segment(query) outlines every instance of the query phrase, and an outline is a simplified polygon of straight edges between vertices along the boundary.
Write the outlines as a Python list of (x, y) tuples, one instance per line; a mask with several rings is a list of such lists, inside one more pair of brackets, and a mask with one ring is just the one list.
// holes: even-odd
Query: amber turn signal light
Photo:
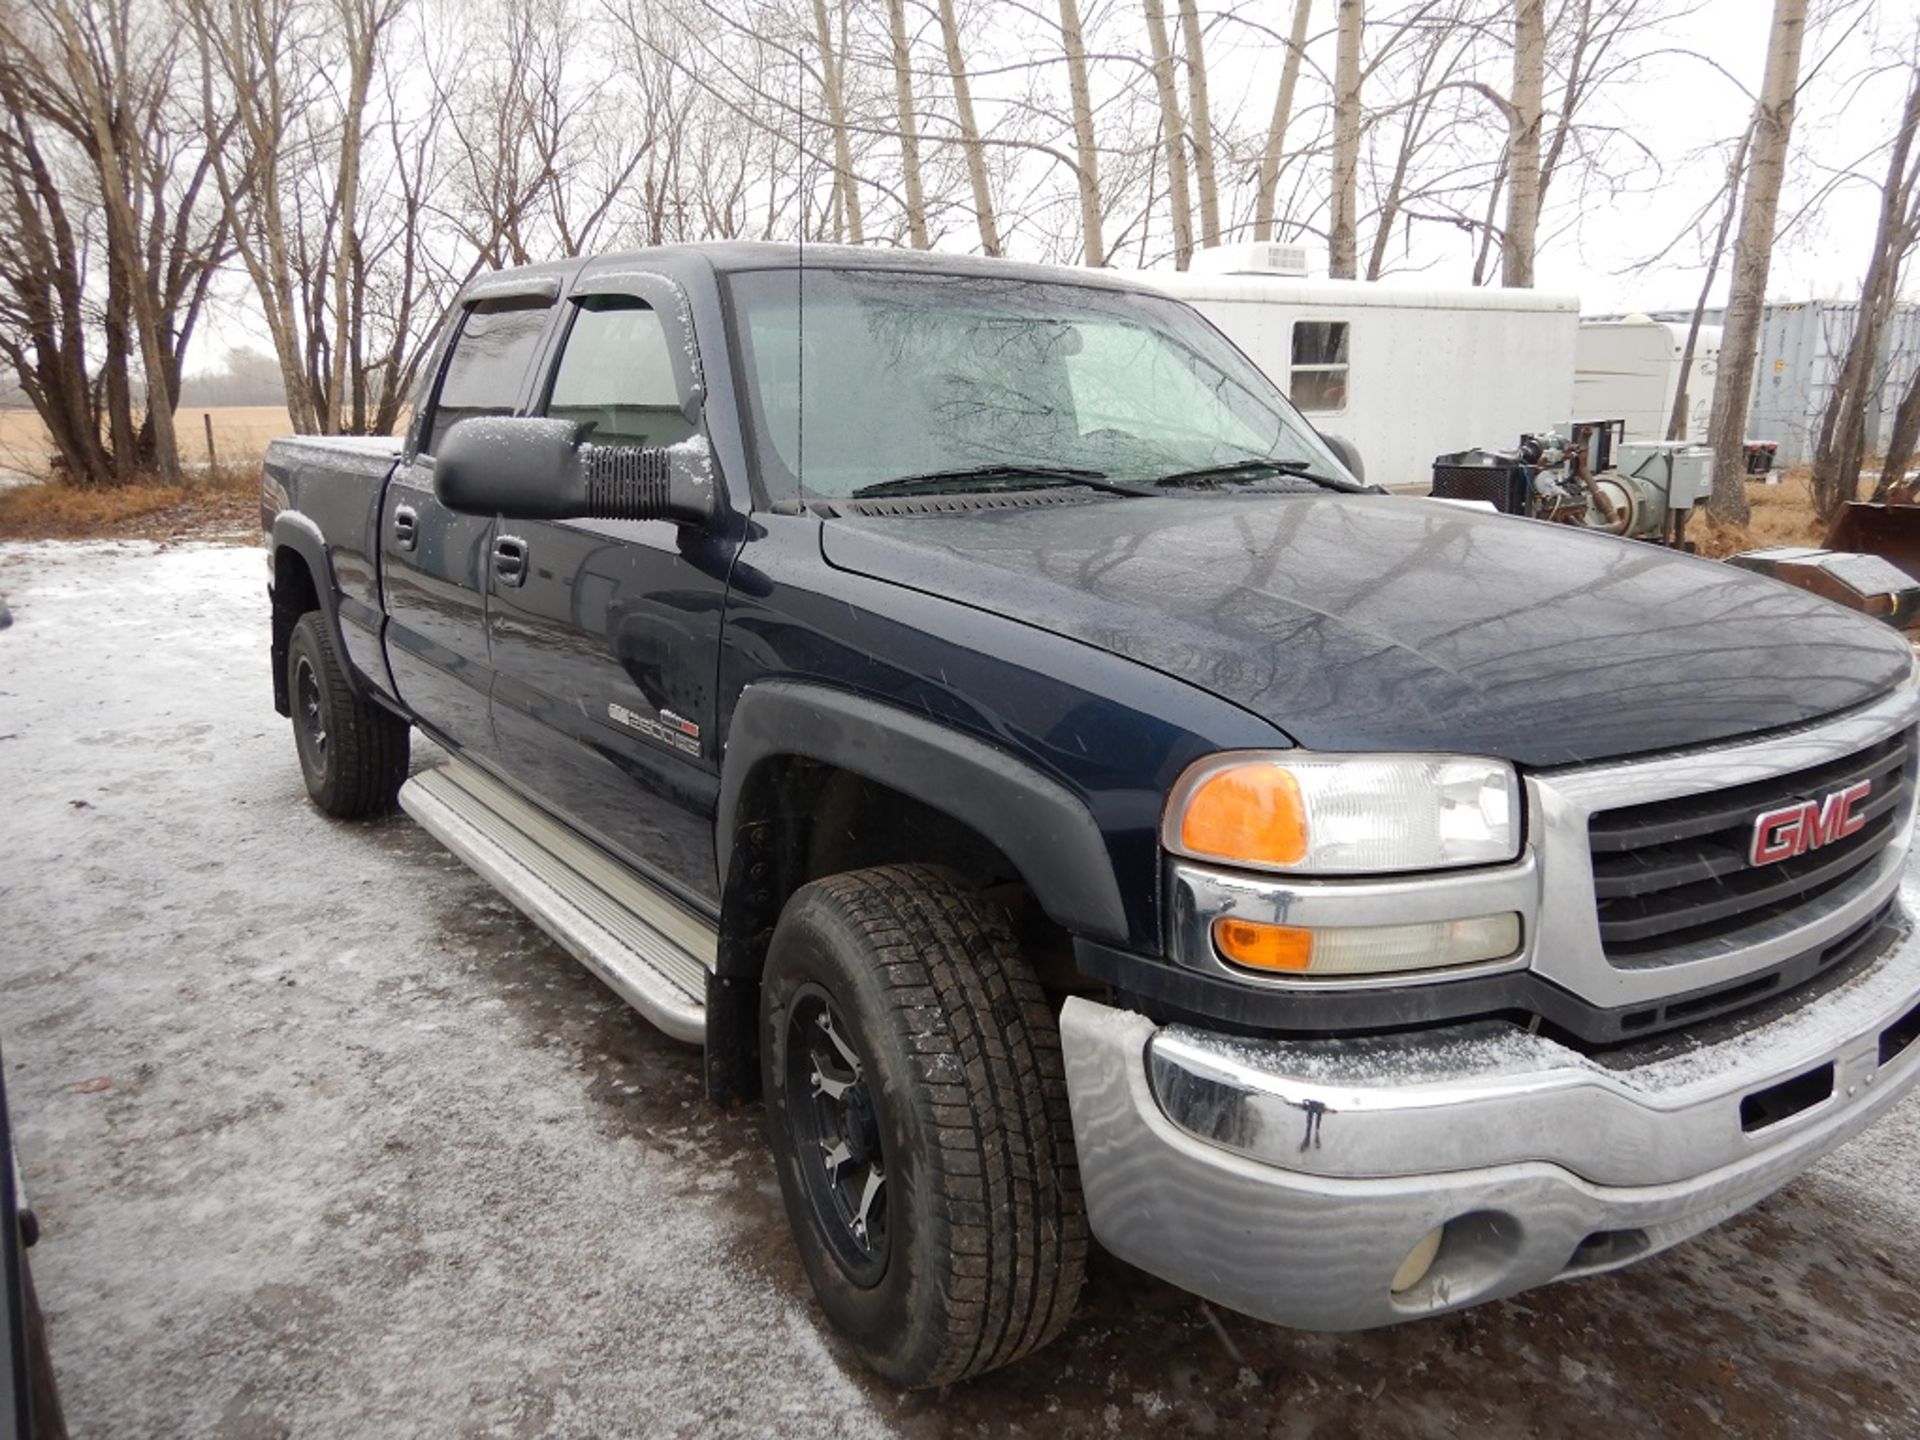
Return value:
[(1313, 956), (1314, 934), (1308, 929), (1225, 919), (1215, 921), (1213, 929), (1215, 944), (1223, 956), (1234, 963), (1257, 969), (1301, 973), (1309, 970)]
[(1180, 820), (1180, 844), (1185, 853), (1273, 865), (1297, 865), (1308, 853), (1307, 811), (1298, 780), (1289, 771), (1268, 763), (1248, 763), (1221, 770), (1205, 778), (1188, 798)]

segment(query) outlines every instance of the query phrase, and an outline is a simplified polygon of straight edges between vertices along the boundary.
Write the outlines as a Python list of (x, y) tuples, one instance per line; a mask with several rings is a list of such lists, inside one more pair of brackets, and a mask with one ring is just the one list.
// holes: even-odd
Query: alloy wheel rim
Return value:
[(317, 677), (309, 659), (302, 655), (296, 664), (295, 683), (295, 713), (299, 724), (302, 747), (310, 756), (314, 770), (324, 769), (328, 740), (325, 709)]
[(818, 986), (803, 986), (789, 1010), (786, 1055), (787, 1103), (791, 1130), (802, 1179), (826, 1240), (849, 1279), (868, 1288), (885, 1275), (891, 1248), (886, 1156), (868, 1068), (831, 997)]

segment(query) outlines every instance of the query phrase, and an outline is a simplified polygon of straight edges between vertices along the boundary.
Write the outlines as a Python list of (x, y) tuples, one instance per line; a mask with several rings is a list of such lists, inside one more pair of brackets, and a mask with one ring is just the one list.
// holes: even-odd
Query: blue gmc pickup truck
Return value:
[[(1897, 634), (1772, 580), (1636, 543), (1369, 490), (1350, 446), (1318, 435), (1262, 373), (1188, 307), (1105, 274), (891, 252), (722, 244), (571, 260), (488, 276), (461, 295), (401, 439), (277, 441), (264, 469), (274, 688), (314, 802), (342, 818), (403, 807), (655, 1025), (704, 1049), (706, 1089), (720, 1103), (762, 1100), (788, 1216), (820, 1306), (872, 1366), (903, 1385), (942, 1385), (1018, 1359), (1069, 1323), (1090, 1243), (1250, 1316), (1327, 1331), (1400, 1322), (1633, 1262), (1745, 1209), (1888, 1109), (1920, 1073), (1920, 948), (1899, 898), (1913, 824), (1920, 687)], [(451, 757), (409, 777), (412, 726)]]

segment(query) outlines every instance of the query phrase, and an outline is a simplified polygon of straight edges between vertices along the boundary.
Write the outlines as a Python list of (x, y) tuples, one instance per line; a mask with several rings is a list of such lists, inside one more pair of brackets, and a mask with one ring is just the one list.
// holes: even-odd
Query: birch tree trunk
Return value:
[(1162, 0), (1143, 0), (1162, 121), (1161, 127), (1167, 163), (1170, 220), (1173, 236), (1176, 269), (1188, 270), (1194, 247), (1191, 200), (1185, 154), (1185, 123), (1180, 110)]
[(357, 266), (355, 254), (365, 111), (383, 17), (374, 11), (375, 0), (339, 0), (339, 10), (348, 51), (349, 89), (343, 117), (336, 190), (339, 231), (338, 249), (334, 261), (333, 329), (330, 373), (324, 401), (323, 432), (341, 434), (348, 413), (347, 386), (349, 373), (351, 286)]
[(813, 0), (814, 21), (829, 120), (833, 133), (837, 198), (849, 240), (856, 245), (864, 244), (863, 218), (851, 158), (851, 147), (846, 115), (843, 68), (837, 56), (826, 0)]
[(1687, 439), (1687, 415), (1690, 404), (1688, 385), (1704, 314), (1738, 207), (1741, 179), (1753, 130), (1750, 126), (1740, 139), (1729, 166), (1727, 180), (1727, 199), (1704, 280), (1692, 314), (1680, 362), (1674, 404), (1667, 430), (1667, 439), (1671, 441)]
[(1355, 279), (1357, 256), (1357, 179), (1360, 126), (1360, 56), (1364, 25), (1363, 0), (1339, 0), (1334, 94), (1335, 126), (1329, 242), (1329, 276), (1338, 279)]
[(1715, 524), (1744, 526), (1750, 514), (1745, 494), (1745, 434), (1761, 316), (1769, 273), (1779, 195), (1785, 171), (1806, 23), (1807, 0), (1775, 0), (1764, 83), (1754, 115), (1754, 138), (1732, 268), (1729, 300), (1714, 391), (1710, 438), (1715, 453), (1709, 513)]
[(1104, 267), (1106, 260), (1098, 160), (1082, 22), (1076, 0), (1059, 0), (1060, 27), (1069, 80), (1069, 94), (1075, 137), (1077, 174), (1082, 222), (1084, 264)]
[(1501, 279), (1505, 287), (1530, 288), (1534, 282), (1534, 264), (1541, 195), (1541, 141), (1544, 115), (1545, 41), (1544, 0), (1514, 0), (1514, 80), (1509, 121), (1508, 160), (1508, 203)]
[(985, 160), (984, 148), (974, 110), (953, 0), (939, 0), (938, 11), (949, 73), (953, 89), (956, 117), (960, 130), (983, 252), (995, 258), (1002, 253), (996, 215)]
[(1817, 513), (1828, 519), (1846, 501), (1857, 498), (1860, 470), (1865, 456), (1867, 415), (1877, 383), (1883, 336), (1895, 310), (1904, 262), (1915, 241), (1916, 217), (1914, 210), (1916, 177), (1909, 165), (1920, 120), (1920, 64), (1910, 74), (1909, 91), (1889, 158), (1872, 256), (1864, 279), (1858, 317), (1841, 370), (1824, 414), (1816, 446), (1811, 485)]
[(930, 244), (920, 164), (919, 145), (904, 0), (888, 0), (904, 186), (910, 242), (915, 249), (928, 249)]
[(1472, 285), (1477, 288), (1491, 282), (1493, 249), (1498, 231), (1496, 220), (1506, 184), (1506, 159), (1504, 151), (1489, 189), (1484, 219), (1480, 225), (1481, 234), (1472, 275)]
[(1201, 225), (1200, 244), (1206, 248), (1218, 246), (1221, 238), (1220, 216), (1203, 33), (1198, 14), (1196, 0), (1177, 0), (1186, 47), (1191, 133), (1194, 155), (1194, 173), (1198, 184)]
[(1886, 500), (1897, 487), (1903, 487), (1916, 445), (1920, 440), (1920, 369), (1917, 369), (1896, 409), (1893, 425), (1887, 441), (1882, 473), (1873, 493), (1876, 500)]
[(1253, 235), (1257, 241), (1266, 242), (1272, 239), (1279, 173), (1283, 159), (1284, 144), (1292, 113), (1294, 98), (1313, 0), (1295, 0), (1291, 30), (1259, 172)]

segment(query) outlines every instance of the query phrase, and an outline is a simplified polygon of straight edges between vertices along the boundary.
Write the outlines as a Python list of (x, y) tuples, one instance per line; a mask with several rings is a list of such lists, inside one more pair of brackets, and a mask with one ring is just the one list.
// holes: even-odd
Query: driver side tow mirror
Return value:
[(459, 513), (533, 520), (588, 518), (616, 520), (662, 520), (689, 526), (705, 525), (717, 514), (717, 487), (709, 455), (700, 437), (668, 447), (592, 444), (583, 427), (570, 420), (528, 417), (482, 416), (456, 422), (439, 445), (434, 462), (434, 490), (443, 505)]

